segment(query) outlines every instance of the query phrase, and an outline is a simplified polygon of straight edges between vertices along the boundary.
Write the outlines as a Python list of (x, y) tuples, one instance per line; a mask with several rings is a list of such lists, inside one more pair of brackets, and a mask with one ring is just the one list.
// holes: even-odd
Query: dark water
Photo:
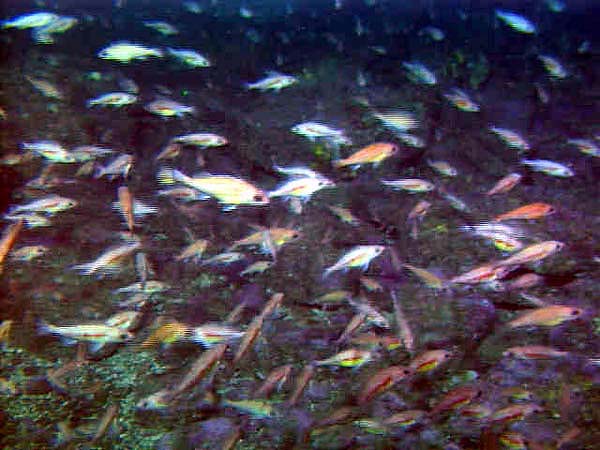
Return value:
[[(444, 2), (342, 1), (251, 2), (197, 2), (198, 14), (178, 1), (68, 2), (2, 2), (4, 19), (40, 10), (77, 18), (78, 23), (48, 44), (35, 43), (30, 30), (1, 30), (1, 122), (0, 207), (5, 214), (26, 203), (55, 193), (78, 201), (77, 206), (50, 217), (49, 226), (22, 227), (11, 252), (33, 245), (45, 246), (45, 255), (24, 262), (7, 255), (0, 278), (0, 320), (10, 333), (0, 336), (0, 443), (5, 448), (249, 448), (535, 448), (592, 449), (598, 441), (598, 262), (598, 158), (578, 150), (569, 139), (586, 139), (600, 146), (597, 3), (569, 0), (563, 12), (551, 12), (546, 2)], [(240, 206), (228, 212), (214, 200), (187, 202), (158, 196), (157, 172), (165, 165), (190, 175), (206, 172), (238, 177), (271, 192), (287, 180), (274, 166), (307, 166), (336, 184), (299, 205), (274, 196), (268, 206)], [(525, 245), (554, 240), (566, 244), (560, 252), (539, 260), (516, 265), (496, 284), (463, 285), (446, 281), (481, 265), (509, 257), (487, 240), (459, 230), (536, 201), (551, 204), (556, 212), (543, 218), (510, 222), (521, 229)], [(263, 318), (260, 334), (240, 360), (233, 362), (241, 342), (232, 340), (217, 365), (168, 402), (142, 409), (143, 400), (160, 391), (175, 392), (206, 349), (190, 340), (191, 329), (210, 323), (224, 326), (230, 313), (242, 304), (243, 310), (227, 324), (241, 333)], [(139, 247), (121, 261), (118, 272), (101, 276), (80, 274), (72, 266), (92, 261), (108, 249), (121, 245), (128, 226), (111, 206), (121, 186), (158, 211), (134, 222)], [(56, 336), (40, 334), (40, 325), (100, 324), (122, 311), (137, 311), (139, 322), (126, 344), (110, 344), (95, 353), (88, 344), (67, 345)], [(227, 251), (233, 242), (269, 226), (295, 229), (301, 236), (277, 249), (275, 256), (242, 246), (243, 260), (222, 266), (176, 259), (193, 240), (207, 239), (203, 260)], [(170, 57), (123, 63), (98, 58), (98, 51), (121, 39), (157, 48), (194, 49), (209, 59), (212, 67), (190, 68)], [(366, 402), (359, 401), (368, 379), (389, 366), (409, 366), (416, 356), (440, 348), (451, 355), (437, 367), (408, 376)], [(29, 157), (21, 144), (52, 139), (68, 150), (84, 144), (113, 148), (115, 155), (98, 158), (86, 173), (82, 163), (54, 164), (39, 156)], [(406, 426), (384, 424), (389, 416), (407, 410), (431, 411), (448, 393), (465, 385), (480, 393), (469, 404), (487, 413), (472, 417), (462, 403)], [(372, 352), (371, 361), (358, 367), (318, 366), (294, 405), (289, 402), (303, 369), (349, 348)], [(507, 323), (541, 304), (582, 308), (579, 319), (512, 329)], [(375, 142), (393, 142), (400, 151), (376, 165), (338, 169), (331, 162)], [(174, 136), (208, 131), (228, 138), (227, 146), (202, 149), (185, 145), (175, 159), (155, 161)], [(141, 280), (133, 260), (144, 252), (152, 270), (148, 279), (169, 285), (167, 290), (149, 295), (142, 305), (115, 290)], [(413, 132), (425, 145), (412, 148), (373, 115), (398, 108), (413, 113), (420, 125)], [(364, 274), (358, 268), (322, 275), (345, 252), (358, 245), (386, 245)], [(396, 295), (415, 343), (391, 350), (350, 340), (358, 335), (404, 337), (392, 299)], [(316, 121), (344, 131), (353, 144), (341, 147), (321, 138), (314, 141), (289, 131), (295, 124)], [(86, 101), (108, 92), (123, 91), (123, 80), (133, 80), (139, 89), (136, 103), (120, 108), (86, 106)], [(344, 342), (337, 340), (367, 300), (390, 324), (366, 322)], [(149, 102), (167, 98), (195, 108), (195, 113), (165, 119), (147, 111)], [(274, 70), (298, 78), (296, 83), (277, 92), (245, 88)], [(567, 353), (559, 358), (521, 359), (505, 354), (508, 347), (544, 345)], [(556, 161), (569, 167), (574, 176), (563, 178), (529, 170), (518, 162), (523, 158)], [(126, 177), (94, 178), (93, 172), (124, 152), (135, 158)], [(416, 177), (436, 184), (432, 192), (412, 194), (384, 187), (380, 181)], [(495, 17), (495, 8), (518, 12), (536, 24), (536, 34), (519, 33)], [(290, 364), (288, 380), (267, 399), (254, 397), (269, 372)], [(526, 154), (506, 146), (489, 130), (490, 125), (515, 130), (531, 147)], [(411, 83), (402, 62), (419, 61), (436, 74), (435, 85)], [(444, 97), (454, 88), (462, 89), (481, 107), (479, 112), (461, 112)], [(511, 171), (522, 174), (521, 182), (508, 193), (486, 197), (485, 192)], [(536, 404), (541, 411), (510, 421), (493, 416), (507, 406)], [(430, 288), (401, 264), (423, 268), (445, 281), (443, 290)], [(421, 199), (432, 203), (413, 235), (407, 216)], [(163, 345), (147, 345), (166, 322), (188, 330), (178, 338), (158, 337)], [(550, 77), (538, 56), (553, 55), (568, 74), (562, 79)], [(340, 289), (349, 291), (354, 302), (315, 303), (318, 296)], [(25, 77), (47, 81), (63, 94), (60, 100), (45, 95)], [(228, 402), (254, 399), (253, 407), (273, 407), (267, 416), (230, 406)], [(164, 20), (179, 30), (165, 37), (142, 22)], [(358, 219), (354, 226), (331, 214), (330, 206), (346, 207)], [(447, 161), (459, 175), (445, 176), (432, 169), (427, 161)], [(284, 293), (282, 305), (264, 317), (260, 313), (274, 293)], [(272, 268), (253, 275), (241, 274), (252, 262), (271, 260)], [(513, 284), (526, 274), (539, 275), (536, 286), (518, 289)], [(323, 427), (319, 422), (344, 410), (347, 415)], [(510, 431), (527, 444), (509, 446)], [(438, 41), (426, 29), (433, 26), (444, 32)], [(41, 189), (26, 185), (44, 173)], [(467, 207), (460, 209), (444, 193), (459, 198)], [(372, 291), (362, 275), (381, 286)]]

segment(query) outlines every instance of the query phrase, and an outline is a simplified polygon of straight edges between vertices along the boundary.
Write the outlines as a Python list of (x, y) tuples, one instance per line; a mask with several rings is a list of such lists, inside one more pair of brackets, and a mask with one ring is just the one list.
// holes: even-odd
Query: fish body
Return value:
[(538, 413), (543, 411), (542, 407), (536, 404), (530, 403), (524, 404), (515, 404), (495, 411), (490, 417), (491, 423), (507, 423), (521, 420), (534, 413)]
[(446, 411), (458, 409), (467, 405), (480, 395), (481, 395), (481, 391), (477, 387), (471, 386), (460, 386), (448, 392), (442, 399), (430, 412), (431, 417)]
[(449, 282), (457, 284), (476, 284), (493, 282), (504, 277), (508, 273), (509, 269), (505, 267), (499, 267), (493, 264), (485, 264), (469, 271), (465, 273), (452, 278)]
[(58, 19), (60, 17), (54, 13), (44, 12), (37, 12), (22, 15), (3, 21), (2, 24), (3, 29), (9, 28), (26, 29), (43, 27)]
[(527, 346), (509, 347), (503, 354), (505, 356), (513, 356), (522, 359), (549, 359), (566, 357), (570, 352), (567, 352), (558, 350), (551, 347), (536, 345), (531, 345)]
[(432, 26), (427, 26), (419, 31), (418, 35), (421, 36), (421, 35), (425, 35), (429, 37), (433, 40), (438, 42), (444, 40), (445, 36), (444, 32), (440, 29), (436, 27)]
[(205, 347), (211, 347), (215, 345), (231, 341), (242, 337), (244, 333), (237, 329), (227, 326), (216, 324), (206, 324), (194, 328), (190, 328), (189, 340), (202, 344)]
[(176, 27), (166, 22), (162, 21), (143, 21), (143, 25), (156, 31), (165, 36), (169, 36), (174, 35), (179, 33)]
[(402, 366), (390, 366), (377, 372), (367, 380), (358, 397), (358, 405), (364, 405), (373, 399), (373, 398), (389, 389), (397, 383), (413, 373), (413, 372), (410, 368)]
[(486, 195), (489, 196), (506, 193), (515, 187), (522, 179), (522, 175), (518, 173), (511, 173), (499, 180), (490, 190), (486, 192)]
[(350, 349), (341, 352), (327, 359), (319, 361), (315, 361), (315, 365), (319, 366), (326, 365), (331, 365), (343, 367), (359, 367), (371, 360), (373, 355), (372, 352), (358, 349)]
[(600, 149), (592, 140), (586, 139), (569, 139), (567, 142), (572, 145), (576, 146), (580, 152), (584, 153), (584, 154), (596, 157), (600, 157)]
[(77, 162), (85, 162), (94, 160), (98, 158), (101, 158), (114, 153), (115, 152), (111, 149), (101, 147), (92, 145), (85, 145), (79, 146), (71, 150), (71, 154)]
[(30, 261), (40, 257), (47, 253), (49, 249), (48, 247), (41, 245), (30, 245), (32, 246), (27, 246), (14, 250), (11, 254), (11, 259), (19, 261)]
[(409, 264), (403, 264), (403, 268), (404, 267), (409, 270), (414, 274), (422, 281), (426, 284), (426, 286), (432, 289), (443, 289), (446, 285), (446, 281), (431, 272), (421, 268), (419, 268)]
[(480, 106), (475, 102), (463, 91), (459, 89), (453, 89), (451, 92), (444, 94), (444, 97), (454, 106), (458, 109), (465, 112), (480, 112)]
[(211, 133), (190, 133), (192, 134), (181, 135), (174, 138), (170, 141), (179, 144), (186, 145), (190, 145), (200, 147), (215, 147), (227, 145), (228, 143), (227, 139), (221, 136)]
[(2, 264), (14, 245), (21, 230), (23, 225), (23, 219), (19, 219), (19, 221), (13, 224), (9, 225), (3, 233), (0, 242), (0, 273), (2, 270)]
[(182, 117), (186, 114), (195, 114), (196, 111), (194, 107), (185, 105), (172, 100), (166, 99), (160, 99), (149, 103), (145, 105), (145, 109), (150, 113), (164, 117)]
[(316, 122), (305, 122), (296, 125), (291, 128), (291, 132), (305, 137), (312, 141), (319, 139), (324, 139), (338, 145), (351, 145), (351, 141), (344, 135), (344, 130), (336, 129), (324, 124)]
[(403, 132), (395, 132), (396, 137), (404, 144), (411, 147), (418, 148), (424, 148), (426, 144), (424, 140), (420, 137), (409, 133)]
[(39, 78), (35, 78), (28, 75), (24, 77), (40, 92), (46, 97), (55, 99), (60, 100), (64, 100), (64, 95), (56, 86), (49, 82), (45, 80)]
[(273, 415), (274, 411), (272, 404), (268, 402), (261, 400), (242, 400), (236, 401), (224, 399), (222, 402), (222, 406), (231, 407), (259, 418), (264, 418), (269, 417)]
[(286, 382), (292, 370), (292, 365), (288, 364), (276, 368), (271, 371), (265, 380), (253, 396), (257, 397), (268, 397), (275, 388), (281, 389), (282, 385)]
[(22, 149), (29, 150), (53, 162), (60, 163), (72, 163), (76, 162), (76, 158), (72, 154), (56, 141), (44, 140), (39, 141), (21, 143)]
[(283, 228), (279, 227), (273, 227), (275, 228), (261, 229), (253, 233), (248, 236), (237, 241), (232, 244), (229, 249), (234, 250), (243, 246), (259, 246), (263, 252), (268, 253), (269, 249), (266, 240), (265, 232), (268, 233), (268, 237), (277, 251), (284, 245), (289, 242), (296, 240), (301, 237), (301, 233), (294, 229)]
[(122, 261), (123, 259), (131, 254), (141, 247), (140, 242), (132, 242), (119, 246), (110, 248), (103, 253), (96, 259), (88, 263), (73, 266), (72, 268), (86, 275), (99, 274), (107, 274), (116, 272), (120, 270)]
[(295, 178), (282, 184), (272, 191), (268, 192), (268, 197), (271, 198), (279, 197), (290, 198), (298, 198), (304, 201), (308, 201), (312, 195), (324, 188), (334, 187), (336, 185), (331, 181), (323, 176), (317, 177), (319, 178), (313, 177)]
[(359, 150), (346, 158), (333, 161), (333, 165), (336, 167), (355, 166), (359, 166), (365, 164), (373, 164), (377, 166), (384, 160), (398, 152), (398, 148), (395, 144), (384, 142), (376, 142), (378, 143), (371, 144)]
[(325, 270), (323, 277), (327, 277), (332, 272), (340, 270), (346, 270), (350, 268), (359, 268), (364, 271), (367, 269), (371, 261), (378, 256), (385, 250), (385, 246), (377, 245), (360, 245), (353, 248), (340, 257), (340, 258), (336, 263)]
[(147, 47), (141, 44), (138, 44), (125, 41), (113, 42), (105, 48), (99, 51), (98, 56), (103, 59), (112, 60), (127, 64), (133, 60), (144, 60), (150, 57), (163, 57), (163, 52), (159, 49)]
[(561, 63), (554, 57), (546, 55), (539, 55), (538, 57), (546, 70), (552, 78), (561, 79), (567, 78), (568, 74)]
[(133, 232), (135, 225), (134, 218), (134, 214), (133, 197), (127, 186), (122, 186), (118, 188), (118, 205), (124, 218), (130, 232)]
[(426, 66), (419, 62), (403, 62), (402, 65), (407, 71), (409, 80), (415, 83), (419, 84), (434, 85), (437, 83), (437, 79), (434, 73), (426, 67)]
[(415, 357), (409, 365), (410, 369), (416, 373), (422, 373), (429, 372), (440, 366), (443, 362), (448, 361), (453, 354), (447, 350), (439, 349), (437, 350), (429, 350)]
[(271, 90), (278, 92), (282, 89), (290, 86), (297, 83), (298, 79), (294, 76), (286, 75), (275, 72), (269, 72), (266, 77), (253, 83), (247, 83), (246, 86), (247, 89), (254, 90), (266, 91)]
[(524, 219), (528, 220), (541, 218), (547, 216), (556, 212), (556, 209), (552, 205), (540, 202), (536, 202), (522, 206), (497, 216), (493, 220), (497, 222), (509, 220), (517, 220)]
[(240, 276), (247, 276), (259, 273), (262, 273), (274, 266), (274, 261), (256, 261), (248, 266), (242, 271), (240, 272)]
[(497, 9), (495, 12), (496, 17), (513, 29), (517, 31), (522, 33), (531, 34), (536, 32), (536, 27), (530, 20), (523, 16), (509, 11)]
[(204, 239), (199, 240), (195, 241), (186, 247), (179, 253), (175, 259), (180, 260), (192, 259), (198, 261), (202, 258), (202, 256), (208, 245), (208, 240)]
[(176, 200), (180, 200), (184, 202), (198, 201), (204, 199), (205, 195), (190, 187), (178, 186), (180, 187), (176, 187), (160, 190), (156, 192), (158, 196), (168, 197)]
[(427, 213), (431, 207), (431, 203), (427, 201), (423, 200), (417, 203), (409, 213), (407, 217), (407, 221), (414, 221), (418, 219), (422, 219)]
[(166, 283), (155, 280), (148, 280), (144, 283), (138, 282), (129, 285), (115, 290), (112, 292), (121, 294), (123, 293), (140, 294), (138, 293), (148, 294), (152, 294), (165, 291), (170, 288)]
[(515, 328), (527, 326), (548, 326), (550, 327), (562, 324), (567, 321), (578, 319), (583, 314), (583, 310), (576, 307), (561, 305), (553, 305), (540, 308), (525, 313), (521, 315), (507, 324), (510, 328)]
[(152, 348), (161, 345), (169, 345), (181, 341), (186, 340), (190, 334), (190, 328), (188, 325), (175, 321), (165, 323), (155, 329), (145, 341), (141, 345), (142, 348)]
[(245, 254), (238, 252), (225, 252), (213, 256), (207, 259), (202, 261), (202, 265), (227, 265), (241, 260), (245, 258)]
[(86, 104), (88, 108), (99, 105), (102, 106), (109, 106), (117, 108), (135, 103), (137, 100), (137, 96), (129, 93), (123, 92), (111, 92), (99, 96), (95, 98), (88, 100)]
[(546, 241), (539, 243), (530, 245), (509, 257), (493, 264), (496, 268), (505, 266), (518, 265), (541, 260), (563, 249), (565, 245), (564, 243), (557, 241)]
[(38, 330), (42, 333), (58, 335), (67, 341), (82, 341), (100, 344), (117, 343), (126, 341), (132, 338), (131, 333), (118, 327), (106, 325), (101, 323), (85, 324), (65, 326), (56, 326), (42, 322)]
[(104, 321), (104, 325), (111, 327), (115, 327), (125, 331), (130, 331), (134, 330), (139, 326), (142, 316), (142, 312), (138, 311), (122, 311), (115, 314)]
[(518, 133), (512, 130), (495, 126), (491, 126), (489, 130), (496, 134), (508, 147), (524, 152), (530, 150), (530, 146), (528, 142)]
[(53, 35), (63, 33), (76, 25), (79, 21), (75, 17), (61, 16), (42, 27), (38, 27), (33, 30), (32, 35), (33, 39), (38, 43), (46, 44), (50, 44), (54, 43), (54, 39)]
[(445, 161), (436, 161), (428, 160), (427, 163), (430, 167), (440, 174), (446, 176), (450, 177), (454, 177), (458, 175), (457, 169)]
[(327, 208), (343, 222), (353, 226), (358, 226), (360, 223), (359, 219), (354, 216), (349, 209), (341, 207), (334, 206), (330, 206)]
[(560, 163), (554, 161), (539, 159), (531, 160), (527, 159), (523, 159), (519, 162), (526, 166), (535, 171), (544, 173), (548, 175), (559, 177), (571, 177), (576, 174), (568, 167)]
[(408, 427), (413, 425), (420, 421), (426, 415), (426, 411), (420, 410), (406, 410), (392, 415), (386, 418), (383, 422), (384, 425), (389, 426), (393, 426)]
[(404, 190), (410, 193), (420, 193), (432, 191), (435, 187), (434, 184), (426, 180), (421, 179), (405, 178), (407, 179), (389, 180), (381, 180), (381, 183), (394, 189)]
[(53, 215), (59, 212), (61, 212), (74, 207), (78, 205), (78, 202), (72, 199), (55, 195), (50, 195), (23, 205), (18, 205), (12, 208), (9, 213), (12, 215), (24, 212), (30, 212), (43, 213), (49, 215)]
[(159, 182), (166, 184), (170, 184), (178, 182), (193, 188), (215, 198), (221, 203), (227, 205), (229, 210), (239, 205), (267, 205), (269, 202), (269, 197), (265, 192), (242, 179), (227, 175), (215, 175), (207, 174), (194, 178), (188, 176), (177, 170), (163, 168), (158, 175)]
[(374, 112), (373, 117), (378, 120), (387, 128), (395, 132), (403, 133), (419, 127), (419, 123), (414, 114), (408, 110), (400, 109), (384, 112)]
[(124, 178), (128, 176), (133, 164), (134, 158), (132, 155), (126, 154), (122, 154), (110, 162), (105, 166), (98, 168), (95, 174), (95, 178), (100, 178), (107, 175), (109, 179), (112, 180), (118, 176), (120, 176)]
[(190, 67), (195, 68), (202, 67), (200, 68), (210, 67), (211, 65), (210, 61), (204, 56), (198, 52), (194, 50), (188, 49), (181, 49), (167, 48), (167, 52), (172, 56), (182, 63)]

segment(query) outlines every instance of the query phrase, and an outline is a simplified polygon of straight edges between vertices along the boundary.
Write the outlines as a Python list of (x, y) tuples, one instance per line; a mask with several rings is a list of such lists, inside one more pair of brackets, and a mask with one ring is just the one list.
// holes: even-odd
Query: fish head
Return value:
[(256, 205), (265, 205), (269, 204), (269, 199), (268, 195), (264, 192), (260, 190), (257, 190), (253, 195), (251, 200), (251, 204)]

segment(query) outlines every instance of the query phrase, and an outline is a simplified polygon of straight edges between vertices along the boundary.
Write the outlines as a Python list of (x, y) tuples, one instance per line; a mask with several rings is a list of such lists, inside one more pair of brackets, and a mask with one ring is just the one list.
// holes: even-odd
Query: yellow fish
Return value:
[(561, 305), (553, 305), (540, 308), (525, 313), (508, 323), (507, 325), (512, 328), (527, 326), (554, 326), (562, 324), (564, 322), (577, 319), (585, 312), (581, 309), (576, 307)]

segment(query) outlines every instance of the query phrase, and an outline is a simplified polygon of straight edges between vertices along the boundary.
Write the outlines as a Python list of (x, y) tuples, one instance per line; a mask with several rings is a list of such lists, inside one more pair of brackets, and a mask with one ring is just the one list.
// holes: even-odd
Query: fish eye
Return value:
[(403, 371), (405, 375), (407, 375), (411, 373), (412, 372), (408, 369), (404, 369), (404, 371)]
[(571, 311), (571, 315), (578, 315), (582, 312), (578, 309), (574, 309), (576, 310)]
[(253, 198), (253, 200), (257, 202), (261, 202), (264, 201), (264, 196), (260, 194), (256, 194)]

